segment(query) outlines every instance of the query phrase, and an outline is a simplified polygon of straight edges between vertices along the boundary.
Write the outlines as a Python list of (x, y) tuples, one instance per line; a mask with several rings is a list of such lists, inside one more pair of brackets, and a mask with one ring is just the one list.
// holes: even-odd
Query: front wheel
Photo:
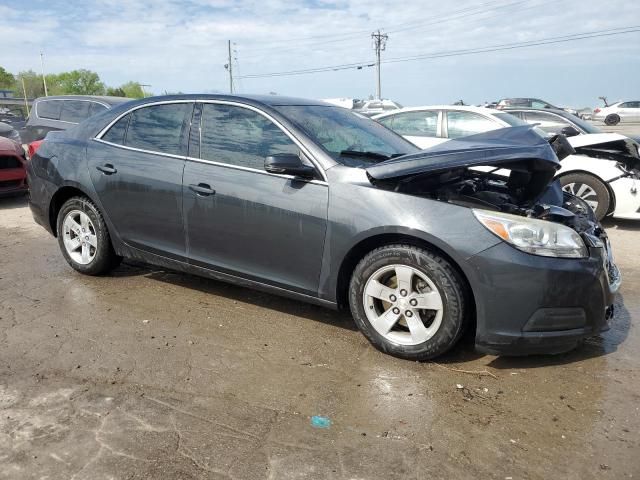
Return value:
[(111, 244), (109, 233), (102, 215), (94, 204), (85, 197), (73, 197), (65, 202), (58, 214), (57, 223), (58, 242), (63, 255), (72, 268), (83, 274), (92, 275), (100, 275), (106, 273), (117, 266), (121, 259), (115, 253)]
[(609, 213), (611, 203), (611, 197), (608, 189), (604, 183), (596, 177), (592, 175), (584, 173), (572, 173), (560, 177), (560, 181), (563, 190), (576, 196), (582, 199), (591, 207), (595, 214), (599, 222)]
[(355, 268), (350, 284), (349, 297), (351, 311), (358, 328), (377, 349), (398, 357), (413, 360), (425, 360), (439, 356), (451, 348), (461, 336), (465, 317), (465, 293), (464, 284), (458, 273), (446, 259), (432, 252), (409, 245), (391, 245), (374, 250), (364, 257)]

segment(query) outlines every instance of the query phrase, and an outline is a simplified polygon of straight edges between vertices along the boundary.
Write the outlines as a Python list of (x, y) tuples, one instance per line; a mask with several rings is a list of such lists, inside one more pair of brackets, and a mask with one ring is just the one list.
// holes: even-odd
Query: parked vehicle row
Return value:
[(575, 151), (563, 159), (556, 175), (565, 190), (578, 196), (587, 202), (594, 210), (598, 219), (611, 215), (618, 218), (640, 219), (640, 196), (636, 193), (640, 179), (640, 155), (638, 142), (619, 134), (603, 132), (572, 115), (560, 110), (508, 109), (501, 110), (462, 106), (427, 106), (402, 109), (373, 117), (378, 121), (421, 148), (429, 148), (450, 140), (505, 127), (532, 124), (537, 125), (542, 136), (562, 134), (568, 136), (568, 141)]
[(83, 121), (92, 116), (105, 111), (115, 106), (131, 100), (123, 97), (66, 95), (67, 96), (52, 96), (39, 98), (35, 100), (21, 136), (23, 142), (27, 144), (35, 141), (44, 139), (48, 132), (65, 130)]
[[(606, 328), (620, 280), (606, 235), (586, 202), (562, 189), (555, 177), (561, 161), (574, 152), (563, 135), (547, 140), (512, 114), (498, 111), (490, 118), (473, 111), (439, 109), (423, 119), (418, 130), (433, 132), (442, 142), (425, 151), (378, 123), (348, 110), (316, 101), (270, 96), (176, 95), (124, 104), (47, 139), (28, 163), (31, 208), (36, 221), (57, 238), (63, 256), (76, 271), (92, 275), (107, 273), (124, 257), (281, 294), (333, 308), (349, 308), (359, 329), (379, 350), (407, 359), (426, 359), (440, 355), (456, 344), (465, 328), (474, 331), (477, 347), (493, 353), (521, 354), (565, 351)], [(468, 122), (462, 121), (467, 113), (477, 114)]]

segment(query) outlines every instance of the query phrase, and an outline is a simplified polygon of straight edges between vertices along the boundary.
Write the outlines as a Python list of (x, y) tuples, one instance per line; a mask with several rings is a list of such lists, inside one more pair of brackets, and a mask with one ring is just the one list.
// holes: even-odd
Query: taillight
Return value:
[(594, 111), (594, 113), (598, 113), (602, 110), (599, 108), (595, 108)]
[(33, 157), (43, 142), (43, 140), (38, 140), (32, 142), (28, 144), (28, 154), (29, 158)]

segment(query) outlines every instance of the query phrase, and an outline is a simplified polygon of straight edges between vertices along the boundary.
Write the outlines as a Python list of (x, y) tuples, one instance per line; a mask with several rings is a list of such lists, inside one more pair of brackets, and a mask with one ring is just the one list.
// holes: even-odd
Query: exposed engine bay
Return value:
[[(555, 165), (538, 158), (519, 158), (515, 160), (508, 158), (493, 162), (489, 165), (483, 165), (478, 161), (457, 168), (441, 169), (433, 169), (399, 177), (399, 175), (385, 180), (372, 179), (376, 185), (399, 192), (420, 196), (471, 208), (478, 208), (560, 223), (569, 227), (581, 234), (585, 233), (599, 237), (604, 234), (593, 211), (585, 201), (562, 190), (559, 180), (553, 180), (559, 164), (555, 159)], [(548, 140), (547, 148), (551, 146), (556, 158), (560, 160), (576, 152), (564, 136), (560, 135)]]
[[(539, 198), (530, 196), (530, 188), (533, 175), (527, 171), (511, 170), (507, 177), (504, 176), (505, 169), (499, 169), (494, 167), (475, 167), (466, 169), (459, 169), (438, 174), (414, 178), (410, 181), (397, 183), (393, 190), (409, 194), (421, 196), (471, 208), (479, 208), (556, 222), (566, 225), (580, 233), (584, 232), (599, 236), (598, 223), (592, 210), (582, 199), (563, 191), (557, 181), (553, 181)], [(499, 170), (501, 174), (494, 173)]]

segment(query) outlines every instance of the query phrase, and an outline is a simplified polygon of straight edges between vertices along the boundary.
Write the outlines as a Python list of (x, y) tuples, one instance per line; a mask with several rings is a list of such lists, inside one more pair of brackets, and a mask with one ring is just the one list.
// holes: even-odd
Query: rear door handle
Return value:
[(198, 195), (203, 196), (207, 196), (215, 194), (215, 190), (213, 190), (210, 186), (210, 185), (203, 183), (199, 183), (201, 184), (190, 184), (188, 187)]
[(109, 175), (117, 173), (117, 169), (111, 164), (104, 164), (106, 165), (97, 166), (96, 169), (107, 175)]

